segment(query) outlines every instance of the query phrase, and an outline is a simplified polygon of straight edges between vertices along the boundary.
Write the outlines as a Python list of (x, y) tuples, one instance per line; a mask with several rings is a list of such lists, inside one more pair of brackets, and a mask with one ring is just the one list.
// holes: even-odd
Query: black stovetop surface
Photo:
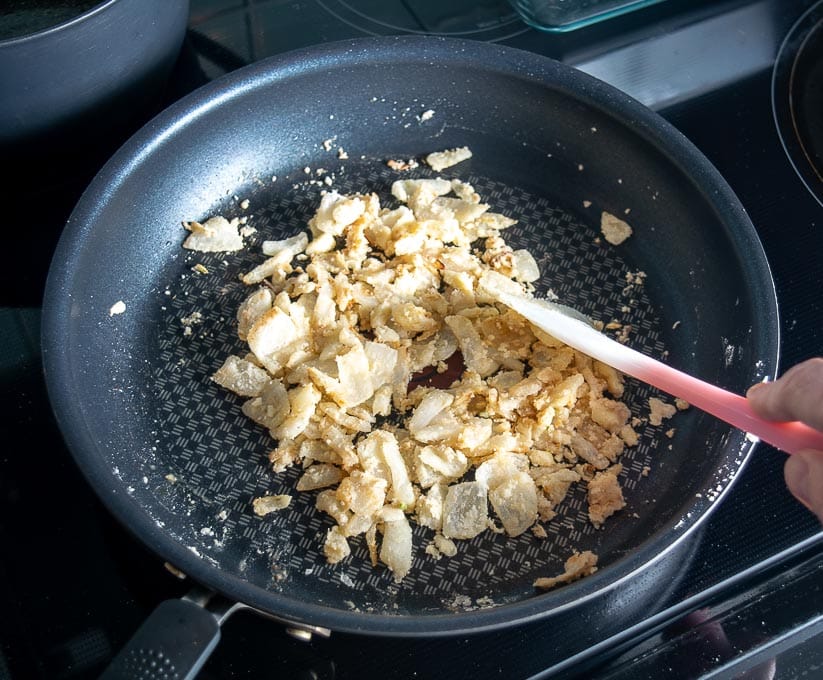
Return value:
[[(781, 315), (781, 366), (786, 367), (822, 352), (823, 306), (818, 286), (823, 277), (823, 209), (798, 179), (781, 146), (771, 110), (771, 69), (783, 38), (811, 1), (718, 2), (673, 0), (573, 33), (553, 36), (525, 27), (504, 2), (465, 3), (224, 0), (192, 0), (190, 30), (165, 98), (168, 103), (222, 73), (277, 52), (329, 40), (385, 33), (432, 32), (501, 42), (561, 59), (621, 87), (665, 116), (706, 154), (737, 192), (760, 236), (773, 271)], [(437, 639), (372, 639), (340, 634), (306, 643), (289, 638), (280, 625), (246, 612), (234, 617), (224, 627), (222, 641), (198, 678), (528, 677), (539, 674), (606, 678), (737, 677), (746, 670), (754, 677), (813, 677), (823, 669), (823, 535), (815, 518), (792, 499), (782, 481), (783, 454), (762, 444), (694, 542), (685, 576), (656, 608), (619, 629), (585, 614), (561, 637), (549, 621), (472, 637)], [(89, 163), (71, 176), (34, 183), (26, 200), (5, 199), (11, 241), (0, 281), (0, 406), (6, 434), (0, 464), (0, 678), (95, 678), (158, 602), (187, 593), (191, 585), (165, 570), (162, 561), (133, 540), (104, 510), (75, 467), (51, 415), (40, 368), (39, 307), (51, 253), (72, 206), (102, 160), (89, 153)]]

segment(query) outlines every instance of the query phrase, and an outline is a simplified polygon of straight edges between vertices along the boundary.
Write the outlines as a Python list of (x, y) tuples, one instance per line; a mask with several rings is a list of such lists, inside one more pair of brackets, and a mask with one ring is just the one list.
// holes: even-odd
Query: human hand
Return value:
[[(774, 382), (757, 384), (751, 387), (746, 395), (753, 410), (764, 419), (783, 421), (798, 420), (818, 430), (823, 431), (823, 358), (814, 358), (796, 365)], [(788, 456), (784, 468), (784, 475), (787, 487), (797, 499), (818, 516), (823, 524), (823, 451), (803, 450)]]

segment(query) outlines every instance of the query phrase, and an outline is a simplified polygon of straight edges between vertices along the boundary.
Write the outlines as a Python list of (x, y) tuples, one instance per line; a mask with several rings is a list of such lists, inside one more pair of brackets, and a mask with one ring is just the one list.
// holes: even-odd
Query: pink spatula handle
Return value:
[(684, 399), (693, 405), (744, 431), (749, 433), (787, 453), (792, 453), (804, 449), (823, 450), (823, 433), (797, 421), (783, 422), (768, 421), (761, 418), (754, 413), (745, 397), (704, 382), (669, 366), (640, 355), (644, 361), (638, 361), (632, 371), (623, 368), (623, 371), (668, 393)]

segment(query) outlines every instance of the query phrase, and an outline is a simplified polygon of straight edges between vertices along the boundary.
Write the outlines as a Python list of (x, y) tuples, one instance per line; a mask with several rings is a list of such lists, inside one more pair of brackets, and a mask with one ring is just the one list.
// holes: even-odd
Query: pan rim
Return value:
[(68, 330), (68, 317), (60, 302), (71, 295), (72, 266), (96, 213), (132, 168), (143, 162), (175, 132), (225, 102), (246, 92), (331, 65), (339, 68), (363, 58), (393, 61), (400, 53), (406, 60), (441, 60), (534, 81), (559, 90), (594, 107), (605, 110), (659, 150), (700, 188), (702, 195), (711, 196), (720, 221), (732, 232), (736, 246), (751, 254), (747, 259), (763, 305), (760, 332), (767, 374), (776, 375), (779, 356), (779, 332), (777, 298), (768, 262), (757, 234), (738, 198), (713, 165), (685, 136), (664, 119), (623, 92), (568, 65), (515, 48), (448, 37), (397, 36), (347, 40), (301, 49), (262, 60), (216, 79), (171, 105), (132, 137), (101, 170), (81, 198), (67, 224), (54, 255), (47, 282), (43, 306), (42, 342), (44, 369), (50, 401), (65, 441), (80, 469), (108, 510), (149, 549), (179, 568), (196, 581), (232, 599), (285, 620), (345, 632), (384, 636), (431, 636), (476, 633), (519, 625), (565, 611), (614, 589), (667, 556), (707, 520), (749, 458), (755, 446), (741, 431), (731, 431), (726, 444), (734, 472), (713, 499), (697, 499), (689, 516), (677, 517), (642, 544), (654, 554), (650, 560), (643, 550), (619, 558), (596, 573), (569, 586), (514, 603), (454, 614), (396, 615), (350, 612), (268, 591), (224, 571), (191, 553), (183, 544), (158, 527), (136, 500), (113, 486), (114, 476), (95, 467), (94, 447), (77, 422), (82, 415), (73, 404), (72, 377), (62, 357), (60, 340)]

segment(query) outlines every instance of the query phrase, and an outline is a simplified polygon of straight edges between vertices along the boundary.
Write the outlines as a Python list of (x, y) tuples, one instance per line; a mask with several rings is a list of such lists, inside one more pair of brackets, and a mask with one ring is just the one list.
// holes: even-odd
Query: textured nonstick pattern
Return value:
[[(529, 532), (514, 538), (488, 531), (469, 541), (458, 541), (458, 556), (437, 560), (423, 552), (434, 532), (423, 527), (414, 527), (415, 557), (412, 572), (398, 586), (385, 566), (371, 567), (363, 536), (352, 539), (353, 556), (336, 566), (327, 565), (322, 550), (324, 536), (333, 520), (314, 508), (315, 493), (298, 493), (293, 488), (301, 472), (298, 466), (276, 476), (267, 468), (266, 453), (275, 445), (266, 431), (239, 412), (242, 400), (209, 381), (226, 356), (247, 351), (236, 335), (235, 310), (250, 290), (238, 281), (237, 273), (249, 270), (261, 260), (260, 241), (283, 238), (304, 230), (319, 201), (320, 188), (309, 182), (296, 186), (264, 185), (248, 197), (251, 208), (243, 212), (257, 232), (247, 239), (248, 247), (239, 254), (189, 254), (168, 272), (168, 285), (158, 290), (157, 354), (150, 371), (157, 403), (158, 444), (145, 477), (173, 475), (154, 484), (151, 494), (180, 520), (176, 527), (165, 526), (202, 555), (269, 588), (326, 592), (335, 606), (407, 611), (483, 605), (533, 594), (531, 583), (536, 576), (556, 573), (574, 549), (590, 548), (607, 554), (612, 548), (610, 523), (632, 524), (635, 514), (655, 512), (649, 501), (652, 484), (642, 473), (671, 443), (659, 427), (645, 427), (639, 446), (627, 450), (621, 460), (628, 508), (599, 532), (590, 525), (583, 488), (570, 493), (554, 519), (545, 525), (548, 537), (540, 540)], [(504, 236), (512, 246), (529, 248), (542, 268), (541, 293), (550, 288), (564, 301), (606, 322), (616, 318), (632, 325), (631, 345), (653, 356), (662, 356), (664, 347), (659, 318), (643, 286), (627, 286), (626, 274), (638, 271), (620, 256), (620, 250), (598, 237), (599, 208), (581, 206), (578, 215), (519, 189), (481, 177), (465, 176), (491, 208), (519, 220)], [(336, 174), (335, 188), (341, 192), (377, 191), (384, 204), (392, 200), (388, 188), (399, 175), (377, 162), (346, 163), (344, 174)], [(266, 492), (294, 494), (292, 505), (261, 520), (251, 512), (251, 499)], [(625, 398), (635, 416), (646, 416), (651, 388), (631, 381)], [(200, 275), (191, 269), (198, 262), (210, 272)], [(202, 321), (189, 322), (196, 311)]]

